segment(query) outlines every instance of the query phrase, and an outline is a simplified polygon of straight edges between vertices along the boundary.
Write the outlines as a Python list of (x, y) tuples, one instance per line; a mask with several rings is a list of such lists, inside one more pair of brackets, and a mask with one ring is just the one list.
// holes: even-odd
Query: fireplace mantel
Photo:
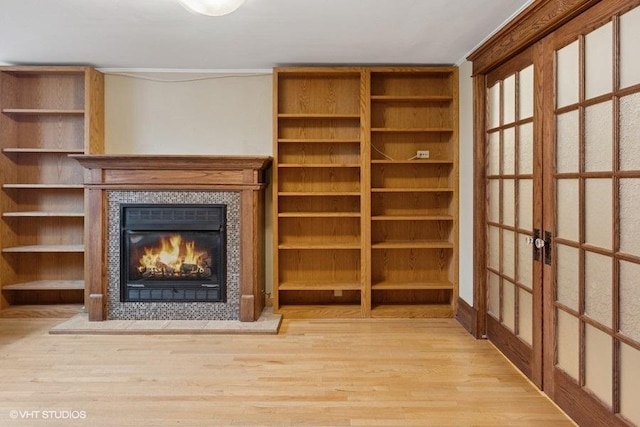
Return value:
[(166, 191), (198, 190), (203, 191), (228, 191), (240, 193), (241, 204), (240, 227), (241, 240), (240, 257), (240, 297), (239, 320), (244, 321), (254, 321), (259, 317), (264, 305), (264, 190), (266, 185), (265, 172), (271, 165), (272, 158), (267, 156), (207, 156), (165, 155), (71, 155), (90, 172), (85, 175), (86, 202), (85, 241), (85, 299), (90, 321), (106, 320), (106, 248), (107, 225), (106, 192), (111, 190)]
[(158, 189), (176, 186), (183, 188), (187, 185), (191, 189), (215, 186), (219, 188), (239, 190), (246, 188), (261, 188), (265, 186), (264, 172), (271, 165), (272, 157), (238, 156), (139, 155), (71, 155), (71, 157), (79, 161), (83, 166), (91, 171), (90, 177), (84, 182), (88, 186), (101, 186), (124, 185), (131, 186), (142, 185), (146, 186), (151, 185)]

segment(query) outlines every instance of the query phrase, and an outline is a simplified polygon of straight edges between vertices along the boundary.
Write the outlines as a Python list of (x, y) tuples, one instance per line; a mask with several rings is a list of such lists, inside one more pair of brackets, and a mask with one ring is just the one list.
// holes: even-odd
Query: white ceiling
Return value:
[(522, 0), (249, 0), (237, 11), (224, 17), (205, 17), (188, 12), (175, 0), (0, 0), (0, 62), (11, 64), (88, 64), (102, 69), (263, 70), (279, 65), (312, 64), (456, 64), (492, 32), (530, 1)]

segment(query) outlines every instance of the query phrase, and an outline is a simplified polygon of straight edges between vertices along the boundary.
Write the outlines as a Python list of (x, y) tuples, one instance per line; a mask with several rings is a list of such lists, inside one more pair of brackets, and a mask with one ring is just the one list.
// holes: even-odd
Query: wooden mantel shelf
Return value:
[(87, 199), (85, 241), (85, 294), (90, 320), (95, 321), (105, 320), (107, 295), (106, 270), (107, 266), (106, 253), (108, 219), (105, 192), (112, 190), (178, 190), (235, 191), (241, 194), (240, 237), (241, 241), (240, 268), (240, 305), (239, 320), (244, 321), (254, 321), (259, 317), (264, 306), (264, 190), (266, 186), (265, 171), (271, 166), (272, 158), (267, 156), (218, 156), (196, 155), (70, 155), (90, 172), (84, 176)]
[(273, 158), (266, 156), (222, 156), (200, 155), (69, 155), (92, 172), (84, 183), (88, 186), (97, 186), (124, 185), (128, 188), (135, 186), (179, 186), (197, 189), (203, 186), (214, 186), (231, 190), (246, 186), (254, 186), (263, 187), (265, 183), (264, 171), (270, 167)]
[(177, 169), (192, 170), (215, 169), (249, 169), (264, 170), (270, 166), (272, 158), (267, 156), (228, 156), (196, 155), (70, 155), (81, 163), (84, 167), (92, 169), (100, 168), (121, 169)]

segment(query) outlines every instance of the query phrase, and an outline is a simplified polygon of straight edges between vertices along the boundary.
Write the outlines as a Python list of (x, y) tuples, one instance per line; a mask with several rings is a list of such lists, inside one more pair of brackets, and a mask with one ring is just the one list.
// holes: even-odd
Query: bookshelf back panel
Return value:
[(36, 189), (5, 189), (6, 196), (5, 200), (13, 200), (13, 209), (9, 210), (10, 212), (17, 211), (36, 211), (59, 212), (84, 212), (84, 194), (82, 189), (60, 189), (44, 191)]
[(278, 201), (280, 213), (319, 213), (323, 214), (330, 213), (347, 213), (360, 214), (360, 196), (281, 196)]
[(360, 161), (360, 147), (358, 143), (354, 143), (350, 144), (342, 143), (333, 144), (329, 143), (301, 143), (297, 144), (283, 144), (278, 151), (278, 159), (280, 164), (300, 164), (304, 165), (323, 164), (337, 165), (346, 164), (352, 164), (359, 165)]
[(82, 183), (83, 179), (83, 168), (73, 159), (64, 154), (60, 154), (46, 153), (37, 155), (31, 154), (13, 154), (9, 157), (13, 157), (19, 166), (17, 177), (17, 183), (37, 183), (60, 184), (75, 184)]
[(84, 238), (83, 221), (83, 217), (48, 217), (26, 218), (9, 218), (5, 219), (7, 226), (14, 231), (18, 237), (17, 242), (17, 246), (46, 245), (79, 245), (83, 243)]
[(439, 215), (453, 215), (451, 204), (453, 197), (451, 193), (374, 193), (372, 196), (372, 216), (382, 216), (386, 215), (391, 216), (418, 215), (424, 216)]
[(423, 221), (411, 220), (409, 221), (373, 221), (372, 226), (372, 243), (393, 242), (417, 242), (434, 241), (451, 242), (452, 236), (453, 221)]
[(8, 88), (9, 95), (3, 101), (4, 108), (29, 109), (84, 109), (85, 98), (84, 89), (84, 73), (68, 73), (64, 74), (52, 73), (19, 73), (8, 72), (4, 74)]
[(373, 160), (394, 160), (399, 161), (408, 160), (416, 156), (417, 150), (429, 150), (431, 160), (442, 160), (453, 161), (453, 148), (449, 143), (452, 137), (452, 132), (407, 133), (393, 134), (379, 133), (373, 134), (371, 140), (372, 148), (371, 155)]
[(325, 283), (329, 282), (338, 283), (353, 283), (360, 282), (360, 250), (282, 250), (279, 254), (279, 262), (280, 282)]
[(447, 290), (388, 290), (374, 290), (372, 293), (372, 304), (374, 307), (378, 305), (407, 305), (430, 304), (447, 305), (451, 304), (452, 292)]
[(342, 291), (342, 295), (336, 296), (333, 291), (318, 290), (287, 291), (281, 291), (279, 297), (281, 305), (356, 305), (360, 305), (360, 291)]
[(279, 223), (279, 241), (283, 244), (351, 244), (358, 245), (360, 242), (360, 218), (280, 218)]
[(357, 168), (302, 168), (288, 168), (279, 170), (278, 175), (278, 181), (279, 191), (284, 192), (360, 192), (360, 170)]
[(389, 103), (373, 104), (371, 110), (371, 123), (373, 128), (412, 129), (436, 129), (440, 128), (449, 129), (453, 127), (453, 119), (451, 116), (451, 102), (445, 102), (418, 104), (403, 102), (399, 103)]
[(12, 253), (4, 255), (12, 266), (15, 272), (15, 283), (42, 280), (83, 280), (83, 253), (57, 253), (53, 256), (47, 253), (22, 253), (16, 254)]
[(306, 140), (312, 139), (345, 140), (359, 140), (360, 136), (360, 124), (359, 119), (345, 118), (281, 118), (278, 122), (278, 138), (283, 139)]
[(78, 302), (83, 300), (84, 295), (84, 290), (60, 290), (56, 291), (50, 290), (45, 291), (33, 291), (23, 292), (7, 291), (3, 294), (11, 305), (40, 305), (63, 304), (78, 304)]
[(52, 115), (43, 116), (35, 115), (18, 115), (13, 118), (15, 125), (15, 142), (11, 146), (18, 148), (64, 149), (84, 150), (84, 116)]
[(374, 283), (379, 282), (413, 283), (426, 282), (441, 282), (450, 280), (450, 265), (453, 253), (451, 249), (373, 249), (372, 254), (372, 279)]
[(359, 104), (360, 78), (359, 74), (308, 75), (309, 76), (281, 74), (278, 86), (278, 112), (288, 114), (359, 114)]
[(454, 93), (453, 88), (454, 83), (451, 72), (373, 72), (371, 78), (371, 92), (372, 96), (450, 96)]
[(371, 184), (373, 188), (451, 188), (452, 184), (453, 164), (439, 164), (417, 163), (411, 164), (404, 163), (400, 164), (374, 164), (372, 168)]
[(0, 258), (0, 266), (2, 269), (2, 275), (0, 275), (0, 286), (16, 283), (17, 271), (12, 263), (15, 262), (15, 255), (11, 254), (3, 254)]

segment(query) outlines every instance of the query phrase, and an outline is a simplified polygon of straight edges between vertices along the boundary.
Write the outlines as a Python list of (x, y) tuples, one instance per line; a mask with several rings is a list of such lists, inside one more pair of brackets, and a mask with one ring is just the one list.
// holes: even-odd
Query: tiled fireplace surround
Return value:
[[(264, 205), (265, 171), (270, 165), (271, 157), (225, 156), (125, 156), (87, 155), (74, 157), (89, 171), (85, 180), (87, 207), (85, 238), (85, 300), (91, 321), (118, 319), (147, 320), (167, 319), (174, 320), (228, 320), (255, 321), (264, 309)], [(176, 302), (134, 303), (120, 301), (120, 203), (181, 204), (225, 204), (227, 208), (227, 298), (225, 303), (182, 303)]]
[[(237, 320), (239, 315), (240, 220), (240, 198), (238, 192), (210, 191), (128, 191), (114, 190), (107, 192), (107, 238), (106, 243), (107, 275), (107, 289), (106, 318), (122, 320), (160, 320), (164, 319), (179, 320)], [(121, 204), (132, 203), (157, 204), (226, 204), (227, 221), (226, 302), (209, 303), (205, 302), (178, 303), (172, 302), (121, 302), (121, 244), (120, 240)]]

